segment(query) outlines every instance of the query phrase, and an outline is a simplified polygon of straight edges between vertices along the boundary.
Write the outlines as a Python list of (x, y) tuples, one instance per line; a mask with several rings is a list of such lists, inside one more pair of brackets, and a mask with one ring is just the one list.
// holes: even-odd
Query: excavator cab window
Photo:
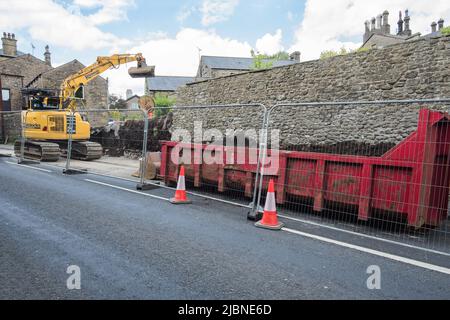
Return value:
[(80, 86), (77, 90), (74, 95), (75, 97), (75, 98), (79, 99), (83, 99), (85, 98), (84, 89), (84, 85), (80, 85)]

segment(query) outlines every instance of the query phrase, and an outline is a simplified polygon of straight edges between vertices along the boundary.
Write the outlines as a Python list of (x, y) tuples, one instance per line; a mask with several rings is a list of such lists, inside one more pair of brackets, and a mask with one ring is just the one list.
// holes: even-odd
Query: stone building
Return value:
[(12, 58), (19, 56), (24, 55), (24, 53), (20, 51), (17, 50), (17, 41), (14, 33), (12, 34), (8, 33), (7, 35), (4, 31), (2, 39), (1, 37), (2, 43), (2, 48), (0, 48), (0, 61), (6, 60)]
[(0, 76), (3, 105), (2, 108), (3, 111), (17, 111), (22, 110), (25, 106), (24, 100), (21, 93), (21, 89), (25, 87), (36, 78), (36, 76), (52, 69), (52, 68), (43, 61), (29, 54), (25, 54), (19, 56), (13, 57), (0, 61)]
[[(17, 50), (17, 41), (14, 34), (8, 34), (4, 33), (2, 40), (2, 48), (0, 52), (0, 83), (2, 95), (0, 110), (7, 111), (17, 111), (25, 108), (25, 103), (21, 93), (21, 88), (31, 88), (52, 89), (59, 90), (61, 84), (65, 78), (77, 72), (86, 66), (76, 60), (70, 62), (55, 68), (52, 67), (51, 60), (51, 54), (48, 46), (45, 47), (44, 60), (39, 59), (32, 55), (23, 53)], [(91, 109), (98, 108), (103, 109), (107, 109), (107, 81), (99, 76), (85, 87), (85, 107)]]
[[(22, 93), (22, 88), (54, 89), (57, 93), (60, 88), (61, 84), (66, 77), (79, 71), (86, 66), (75, 60), (55, 68), (52, 67), (50, 49), (46, 45), (42, 60), (30, 54), (26, 54), (17, 50), (17, 40), (14, 34), (9, 34), (3, 33), (2, 42), (2, 47), (0, 51), (0, 111), (20, 111), (26, 108), (26, 103)], [(107, 109), (107, 105), (108, 85), (105, 79), (98, 77), (85, 87), (85, 97), (84, 106), (88, 109)], [(4, 140), (5, 136), (12, 136), (17, 135), (17, 132), (11, 134), (11, 129), (17, 129), (20, 127), (17, 123), (17, 117), (11, 116), (3, 116), (0, 122), (0, 140)], [(96, 123), (99, 117), (93, 117), (92, 122)], [(12, 128), (7, 132), (5, 134), (5, 128)]]
[[(250, 71), (253, 65), (254, 59), (252, 58), (232, 57), (210, 56), (202, 56), (200, 62), (197, 74), (197, 78), (203, 79), (208, 78), (213, 78), (232, 75)], [(273, 62), (273, 67), (285, 66), (301, 62), (300, 61), (300, 52), (295, 52), (290, 55), (290, 60), (282, 60)]]
[(129, 110), (139, 110), (139, 101), (140, 97), (137, 95), (133, 95), (129, 97), (128, 96), (126, 100), (125, 99), (125, 103), (128, 111)]
[[(399, 19), (397, 23), (397, 30), (395, 34), (391, 34), (391, 26), (389, 23), (389, 12), (385, 11), (376, 18), (374, 17), (369, 21), (365, 21), (365, 32), (363, 38), (363, 43), (362, 48), (372, 49), (373, 48), (380, 48), (399, 43), (416, 40), (421, 37), (421, 32), (413, 33), (411, 29), (409, 11), (405, 9), (404, 18), (401, 10), (399, 13)], [(441, 34), (440, 30), (444, 28), (444, 20), (441, 18), (438, 23), (434, 22), (431, 25), (431, 33), (422, 37), (427, 37), (440, 36)]]
[[(69, 76), (76, 73), (85, 67), (82, 63), (75, 59), (74, 60), (55, 68), (48, 70), (37, 75), (31, 82), (26, 85), (27, 88), (42, 88), (59, 90), (62, 82)], [(108, 85), (106, 79), (98, 77), (86, 85), (84, 89), (85, 95), (85, 99), (83, 107), (87, 109), (107, 109), (108, 105), (107, 98)]]

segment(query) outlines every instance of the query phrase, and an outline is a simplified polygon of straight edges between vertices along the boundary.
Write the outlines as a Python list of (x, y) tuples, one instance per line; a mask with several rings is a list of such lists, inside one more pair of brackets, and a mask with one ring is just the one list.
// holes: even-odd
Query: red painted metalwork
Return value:
[[(449, 187), (450, 183), (450, 120), (449, 114), (422, 109), (419, 114), (418, 129), (399, 144), (380, 157), (372, 157), (301, 152), (279, 151), (279, 158), (276, 168), (267, 168), (263, 180), (263, 189), (266, 189), (270, 179), (274, 179), (276, 187), (276, 202), (284, 205), (287, 195), (308, 198), (314, 201), (314, 211), (319, 212), (323, 211), (326, 202), (358, 206), (358, 219), (367, 221), (374, 211), (388, 212), (404, 215), (409, 225), (418, 228), (425, 225), (438, 226), (447, 216)], [(251, 149), (245, 148), (234, 148), (234, 155), (227, 156), (230, 149), (216, 147), (216, 156), (223, 159), (223, 164), (199, 164), (193, 165), (185, 164), (187, 179), (191, 179), (197, 188), (207, 184), (217, 186), (219, 193), (230, 189), (244, 191), (246, 196), (252, 196), (257, 165), (248, 163)], [(188, 144), (181, 145), (175, 142), (162, 142), (162, 150), (161, 177), (166, 183), (177, 182), (178, 166), (171, 161), (170, 153), (176, 148), (192, 151), (192, 160), (201, 158), (201, 152), (205, 153), (212, 146)], [(246, 156), (245, 164), (234, 164), (238, 154)]]

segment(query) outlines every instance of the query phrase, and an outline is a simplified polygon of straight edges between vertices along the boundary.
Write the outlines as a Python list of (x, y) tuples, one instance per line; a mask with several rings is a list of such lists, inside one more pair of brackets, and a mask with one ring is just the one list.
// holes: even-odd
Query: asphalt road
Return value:
[[(246, 218), (246, 209), (196, 197), (190, 206), (175, 206), (166, 201), (86, 181), (88, 179), (133, 190), (135, 185), (129, 182), (90, 175), (65, 176), (56, 168), (40, 171), (7, 163), (14, 160), (0, 157), (0, 299), (332, 299), (450, 299), (450, 275), (283, 231), (269, 231), (256, 228)], [(376, 249), (449, 268), (450, 258), (357, 237), (345, 236), (330, 231), (326, 236)], [(81, 271), (81, 290), (67, 290), (67, 267), (71, 265), (78, 265)], [(365, 282), (369, 276), (366, 271), (370, 265), (379, 265), (381, 272), (381, 290), (369, 290)], [(287, 226), (297, 230), (324, 235), (320, 228), (312, 228), (293, 221), (286, 221)], [(159, 189), (146, 192), (165, 197), (170, 196), (170, 190)]]

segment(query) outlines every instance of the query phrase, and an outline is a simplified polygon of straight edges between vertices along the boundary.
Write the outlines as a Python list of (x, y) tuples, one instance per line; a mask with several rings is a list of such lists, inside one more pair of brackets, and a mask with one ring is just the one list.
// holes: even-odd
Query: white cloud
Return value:
[(283, 34), (281, 29), (278, 29), (273, 35), (269, 33), (265, 34), (262, 38), (258, 39), (256, 43), (256, 50), (260, 53), (271, 55), (284, 50), (282, 43)]
[(348, 48), (358, 48), (362, 43), (362, 38), (364, 31), (364, 21), (380, 14), (387, 9), (390, 13), (389, 21), (391, 26), (391, 33), (395, 33), (397, 25), (399, 10), (409, 9), (411, 20), (411, 28), (413, 32), (430, 33), (430, 22), (438, 20), (442, 15), (447, 21), (450, 17), (450, 7), (447, 0), (434, 0), (431, 6), (429, 1), (417, 0), (380, 0), (376, 1), (358, 0), (337, 0), (333, 1), (323, 0), (308, 0), (305, 7), (304, 18), (296, 33), (295, 43), (289, 51), (300, 50), (306, 60), (317, 59), (322, 51), (331, 49), (335, 50), (344, 46)]
[[(20, 0), (16, 1), (0, 0), (0, 30), (10, 31), (12, 32), (23, 29), (27, 30), (32, 39), (43, 41), (51, 45), (78, 50), (93, 50), (128, 45), (129, 41), (118, 37), (111, 33), (103, 32), (96, 25), (119, 19), (119, 12), (124, 9), (125, 3), (131, 3), (130, 1), (118, 0), (113, 1), (87, 0), (78, 0), (78, 5), (89, 6), (100, 6), (98, 11), (90, 16), (84, 16), (72, 7), (66, 8), (60, 4), (50, 0), (34, 0), (31, 6), (29, 1)], [(108, 18), (105, 18), (106, 15), (112, 15)]]
[[(142, 53), (146, 57), (148, 65), (156, 65), (156, 75), (175, 76), (196, 76), (199, 61), (199, 53), (198, 48), (201, 48), (201, 55), (214, 55), (250, 57), (251, 46), (248, 43), (221, 37), (213, 31), (208, 31), (186, 28), (180, 30), (176, 36), (149, 40), (127, 50), (124, 52), (135, 53)], [(138, 94), (143, 94), (144, 84), (144, 79), (131, 79), (127, 73), (127, 69), (133, 65), (121, 67), (119, 70), (111, 70), (105, 73), (105, 77), (109, 77), (110, 81), (110, 92), (123, 95), (128, 87)]]
[(202, 14), (202, 24), (205, 26), (209, 26), (216, 23), (228, 20), (230, 16), (232, 16), (234, 12), (235, 7), (239, 4), (239, 0), (203, 0), (202, 7), (201, 5), (200, 11)]
[(86, 17), (88, 20), (95, 25), (100, 25), (116, 21), (127, 20), (127, 14), (126, 10), (127, 8), (135, 5), (134, 0), (74, 0), (74, 4), (81, 7), (92, 8), (99, 8), (98, 11)]
[(197, 10), (196, 7), (191, 7), (185, 6), (181, 8), (181, 9), (178, 13), (176, 18), (178, 22), (183, 23), (184, 23), (186, 19), (187, 19)]

